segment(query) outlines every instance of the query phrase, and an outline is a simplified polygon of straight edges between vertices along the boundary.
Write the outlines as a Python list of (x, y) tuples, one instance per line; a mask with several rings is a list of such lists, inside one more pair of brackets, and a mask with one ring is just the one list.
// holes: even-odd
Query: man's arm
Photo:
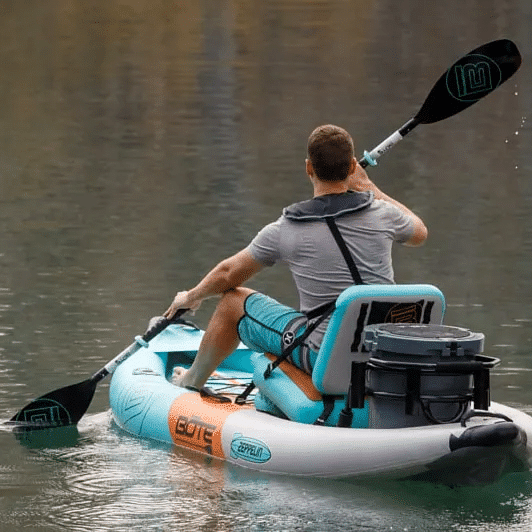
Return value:
[(264, 267), (260, 262), (256, 261), (248, 250), (245, 249), (232, 256), (222, 261), (216, 266), (193, 288), (187, 291), (177, 293), (173, 302), (163, 316), (171, 318), (179, 308), (188, 308), (194, 310), (198, 308), (203, 300), (207, 298), (222, 294), (232, 289), (242, 285), (258, 272)]
[(428, 230), (422, 220), (407, 207), (398, 201), (385, 194), (371, 181), (363, 168), (356, 162), (355, 171), (349, 176), (348, 185), (349, 188), (360, 192), (369, 190), (373, 191), (375, 198), (383, 200), (393, 204), (407, 214), (414, 221), (414, 234), (403, 244), (409, 246), (419, 246), (423, 244), (427, 238), (428, 234)]

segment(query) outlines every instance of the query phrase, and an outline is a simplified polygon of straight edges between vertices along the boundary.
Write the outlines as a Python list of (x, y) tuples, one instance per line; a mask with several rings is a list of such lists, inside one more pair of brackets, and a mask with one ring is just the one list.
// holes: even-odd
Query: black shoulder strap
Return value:
[(355, 285), (361, 285), (365, 284), (362, 279), (359, 272), (357, 267), (349, 250), (339, 230), (333, 217), (328, 215), (325, 219), (330, 230), (337, 244), (338, 245), (347, 264), (354, 281)]

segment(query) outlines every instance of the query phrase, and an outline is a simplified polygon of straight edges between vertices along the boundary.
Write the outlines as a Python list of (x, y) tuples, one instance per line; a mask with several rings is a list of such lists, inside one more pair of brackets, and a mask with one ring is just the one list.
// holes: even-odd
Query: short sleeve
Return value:
[(381, 200), (384, 204), (384, 216), (388, 225), (394, 236), (394, 240), (400, 243), (405, 243), (413, 236), (415, 229), (415, 224), (414, 219), (394, 204)]
[(266, 266), (271, 266), (280, 260), (280, 233), (281, 217), (278, 220), (267, 225), (255, 236), (248, 246), (247, 249), (255, 260)]

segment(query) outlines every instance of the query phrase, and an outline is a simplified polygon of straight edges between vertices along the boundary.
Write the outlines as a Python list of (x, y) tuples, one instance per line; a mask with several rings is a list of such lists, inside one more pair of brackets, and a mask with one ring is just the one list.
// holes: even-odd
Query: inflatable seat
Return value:
[(441, 324), (445, 310), (445, 300), (442, 292), (436, 287), (426, 284), (413, 284), (411, 285), (355, 285), (342, 292), (337, 301), (335, 310), (332, 314), (313, 369), (312, 380), (319, 391), (326, 394), (345, 394), (348, 388), (351, 372), (351, 363), (363, 349), (363, 332), (366, 325), (382, 323), (430, 323)]
[[(265, 380), (264, 373), (273, 355), (257, 354), (251, 359), (254, 366), (254, 381), (260, 391), (256, 404), (257, 408), (278, 415), (278, 409), (290, 419), (304, 423), (314, 423), (324, 412), (324, 397), (334, 396), (334, 407), (325, 424), (334, 425), (343, 406), (350, 381), (351, 364), (363, 350), (363, 330), (366, 325), (381, 323), (442, 323), (445, 307), (445, 298), (438, 288), (427, 284), (406, 285), (356, 285), (348, 288), (339, 296), (332, 314), (311, 376), (285, 361), (273, 371), (270, 377)], [(353, 427), (367, 427), (367, 406), (354, 413)], [(267, 408), (272, 402), (276, 408)], [(267, 400), (261, 401), (261, 394)]]
[[(255, 406), (257, 410), (263, 411), (279, 417), (283, 417), (306, 424), (314, 424), (323, 415), (325, 408), (323, 395), (315, 388), (310, 375), (285, 360), (265, 380), (264, 375), (269, 363), (275, 359), (275, 355), (255, 353), (252, 357), (252, 362), (255, 368), (253, 380), (259, 390), (255, 398)], [(345, 396), (339, 396), (335, 397), (327, 396), (329, 402), (328, 406), (331, 410), (323, 421), (324, 425), (333, 426), (337, 424), (340, 413), (345, 405)], [(369, 423), (369, 412), (367, 403), (364, 409), (357, 409), (353, 411), (352, 427), (360, 428), (367, 427)]]

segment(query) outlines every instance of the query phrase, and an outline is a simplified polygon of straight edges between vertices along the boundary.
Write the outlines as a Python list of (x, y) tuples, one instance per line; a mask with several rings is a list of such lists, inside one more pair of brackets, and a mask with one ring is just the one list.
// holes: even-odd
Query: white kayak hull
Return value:
[[(259, 471), (310, 477), (349, 478), (379, 477), (398, 478), (416, 477), (453, 483), (470, 484), (494, 481), (507, 471), (529, 470), (532, 463), (532, 417), (515, 409), (492, 401), (489, 412), (506, 416), (509, 420), (479, 416), (471, 419), (463, 426), (459, 423), (388, 429), (344, 428), (310, 425), (287, 420), (256, 410), (252, 404), (244, 405), (225, 403), (173, 385), (168, 380), (176, 356), (194, 357), (202, 333), (182, 326), (171, 326), (153, 341), (119, 366), (113, 376), (110, 388), (110, 403), (115, 421), (122, 429), (140, 437), (161, 441), (202, 452), (237, 465)], [(237, 381), (249, 379), (249, 351), (241, 349), (229, 361), (233, 368), (222, 368), (226, 377)]]

